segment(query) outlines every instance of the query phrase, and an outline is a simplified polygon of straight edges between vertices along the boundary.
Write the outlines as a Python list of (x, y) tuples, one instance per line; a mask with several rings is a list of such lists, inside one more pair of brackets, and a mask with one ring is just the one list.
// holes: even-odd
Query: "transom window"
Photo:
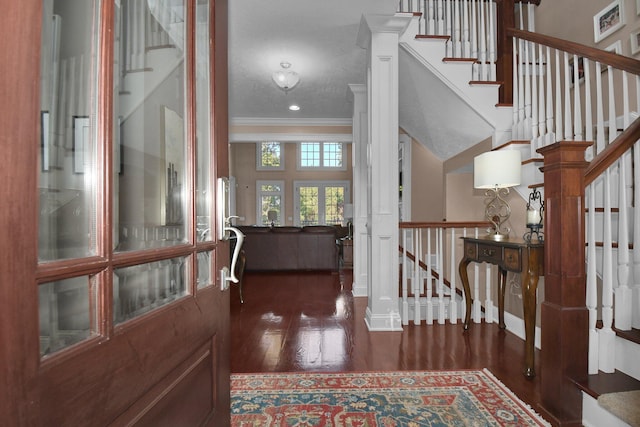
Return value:
[(344, 205), (350, 201), (349, 181), (296, 181), (294, 184), (294, 200), (295, 222), (295, 226), (316, 225), (331, 225), (344, 223)]
[(256, 166), (257, 170), (284, 170), (284, 147), (282, 143), (278, 142), (258, 142), (256, 145)]
[(344, 170), (345, 166), (343, 158), (343, 144), (338, 142), (301, 142), (298, 146), (298, 169), (337, 169)]

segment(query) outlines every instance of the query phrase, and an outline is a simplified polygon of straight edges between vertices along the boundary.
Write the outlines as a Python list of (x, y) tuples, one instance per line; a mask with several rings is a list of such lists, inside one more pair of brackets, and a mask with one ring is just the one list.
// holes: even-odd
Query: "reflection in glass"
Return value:
[(40, 261), (49, 261), (95, 255), (96, 215), (96, 177), (99, 172), (96, 166), (96, 98), (97, 76), (98, 16), (99, 0), (78, 2), (53, 0), (43, 2), (43, 16), (41, 46), (40, 108), (41, 112), (40, 154), (39, 199), (39, 238), (38, 253)]
[(186, 258), (182, 257), (117, 269), (114, 272), (113, 282), (114, 323), (118, 324), (146, 313), (152, 310), (170, 303), (187, 294), (187, 267)]
[(207, 251), (205, 252), (199, 252), (197, 255), (197, 287), (198, 289), (213, 285), (214, 280), (212, 272), (212, 251)]
[(45, 356), (70, 346), (97, 334), (96, 327), (96, 292), (90, 292), (90, 277), (84, 276), (55, 282), (46, 283), (39, 286), (39, 315), (40, 337), (40, 355)]
[(116, 22), (114, 62), (114, 104), (113, 123), (119, 127), (114, 132), (114, 244), (117, 251), (152, 248), (159, 245), (178, 244), (186, 241), (188, 194), (186, 187), (185, 90), (185, 37), (184, 0), (173, 0), (169, 2), (152, 2), (136, 0), (116, 0), (115, 5)]
[(210, 177), (211, 163), (210, 140), (210, 69), (209, 36), (210, 27), (209, 22), (210, 11), (209, 6), (209, 0), (198, 0), (196, 6), (196, 36), (195, 40), (196, 58), (196, 129), (197, 151), (197, 164), (196, 187), (197, 192), (196, 209), (198, 218), (197, 231), (197, 241), (211, 240), (213, 237), (211, 231), (211, 200)]

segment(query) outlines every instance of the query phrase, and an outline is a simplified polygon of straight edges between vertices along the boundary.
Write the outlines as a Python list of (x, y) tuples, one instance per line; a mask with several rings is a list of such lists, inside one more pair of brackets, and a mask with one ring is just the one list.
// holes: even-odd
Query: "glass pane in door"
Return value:
[(196, 125), (197, 159), (196, 190), (197, 240), (202, 241), (210, 240), (214, 237), (211, 232), (211, 195), (210, 180), (211, 176), (210, 123), (210, 102), (211, 98), (210, 79), (210, 65), (209, 36), (210, 28), (209, 21), (210, 13), (209, 0), (198, 0), (196, 4), (196, 36), (195, 40), (196, 56)]
[(182, 243), (187, 240), (186, 229), (190, 215), (187, 209), (190, 194), (186, 189), (185, 76), (185, 0), (148, 2), (144, 0), (117, 0), (115, 4), (116, 22), (115, 41), (114, 112), (113, 119), (120, 129), (113, 133), (119, 135), (120, 167), (114, 178), (114, 245), (117, 251), (144, 249)]
[(41, 52), (40, 107), (40, 149), (38, 254), (40, 262), (96, 255), (96, 184), (100, 171), (97, 163), (96, 98), (99, 34), (98, 15), (100, 0), (73, 2), (57, 0), (43, 2), (43, 12)]
[(344, 187), (340, 186), (336, 187), (325, 187), (325, 224), (341, 224), (343, 220), (343, 213), (345, 200), (344, 193)]
[(310, 187), (299, 187), (300, 224), (301, 226), (310, 225), (315, 225), (319, 224), (319, 188), (315, 186)]

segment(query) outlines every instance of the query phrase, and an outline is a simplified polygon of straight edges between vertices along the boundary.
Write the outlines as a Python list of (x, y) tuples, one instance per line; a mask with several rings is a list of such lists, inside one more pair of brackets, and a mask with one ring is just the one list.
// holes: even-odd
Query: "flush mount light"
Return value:
[(300, 79), (298, 74), (294, 71), (290, 69), (291, 65), (289, 62), (280, 62), (281, 69), (277, 71), (272, 74), (272, 78), (276, 85), (286, 93), (294, 88), (298, 84)]
[(289, 110), (294, 111), (298, 111), (300, 110), (300, 106), (296, 105), (297, 104), (293, 104), (289, 106)]

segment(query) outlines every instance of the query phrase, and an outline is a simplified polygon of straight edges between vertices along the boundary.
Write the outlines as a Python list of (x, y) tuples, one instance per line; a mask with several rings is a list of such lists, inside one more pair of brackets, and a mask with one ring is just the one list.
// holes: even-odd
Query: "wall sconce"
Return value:
[(485, 218), (492, 223), (494, 229), (489, 229), (490, 237), (494, 240), (503, 240), (507, 238), (511, 228), (502, 226), (510, 217), (511, 209), (505, 198), (509, 195), (509, 188), (519, 185), (521, 181), (521, 152), (516, 150), (500, 150), (486, 152), (474, 158), (474, 188), (485, 189)]
[(545, 239), (541, 230), (543, 226), (544, 202), (542, 199), (541, 194), (535, 187), (531, 193), (530, 193), (527, 205), (526, 227), (530, 230), (525, 233), (523, 237), (527, 242), (531, 242), (534, 236), (534, 234), (539, 242), (541, 242)]

